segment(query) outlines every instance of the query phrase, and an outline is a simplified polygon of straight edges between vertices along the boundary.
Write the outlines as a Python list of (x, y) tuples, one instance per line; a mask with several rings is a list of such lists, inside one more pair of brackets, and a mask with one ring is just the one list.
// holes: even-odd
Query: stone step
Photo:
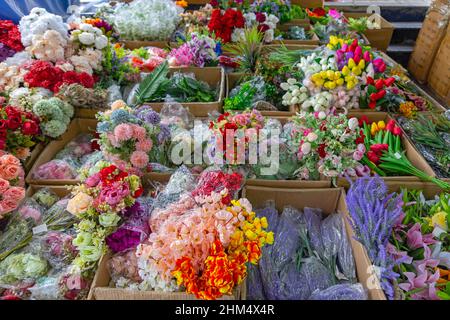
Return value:
[(413, 51), (414, 46), (412, 45), (399, 45), (391, 44), (388, 48), (386, 53), (396, 61), (405, 67), (407, 67), (408, 62), (410, 56)]
[(420, 22), (394, 22), (395, 29), (392, 37), (391, 44), (402, 45), (414, 45), (416, 39), (419, 33), (422, 23)]

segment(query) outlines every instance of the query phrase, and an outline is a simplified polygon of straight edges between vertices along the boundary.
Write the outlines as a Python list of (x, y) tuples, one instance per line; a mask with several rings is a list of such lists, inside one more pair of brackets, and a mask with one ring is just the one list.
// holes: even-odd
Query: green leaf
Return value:
[(160, 65), (152, 72), (140, 83), (139, 87), (136, 91), (136, 106), (146, 102), (152, 101), (153, 97), (158, 90), (161, 84), (165, 82), (169, 69), (168, 62), (166, 61)]

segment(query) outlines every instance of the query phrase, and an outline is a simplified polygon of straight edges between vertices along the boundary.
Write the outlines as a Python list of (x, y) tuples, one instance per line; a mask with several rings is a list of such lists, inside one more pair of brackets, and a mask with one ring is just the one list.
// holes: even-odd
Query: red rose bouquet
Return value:
[(47, 61), (35, 60), (28, 68), (28, 73), (24, 77), (24, 81), (31, 87), (42, 87), (50, 90), (56, 93), (63, 84), (72, 84), (77, 83), (82, 85), (87, 88), (93, 88), (95, 82), (92, 76), (85, 72), (80, 73), (73, 71), (69, 71), (65, 72), (58, 67), (53, 66), (53, 64)]
[(12, 106), (7, 106), (5, 107), (0, 107), (0, 150), (5, 150), (22, 160), (26, 159), (30, 153), (30, 149), (36, 145), (39, 142), (43, 140), (43, 136), (41, 134), (39, 126), (39, 120), (35, 115), (30, 112), (26, 112)]
[(17, 25), (16, 25), (10, 20), (0, 20), (0, 43), (17, 52), (24, 50), (21, 40), (21, 35)]
[(233, 31), (238, 28), (244, 28), (245, 24), (245, 19), (241, 11), (236, 9), (230, 8), (224, 11), (219, 9), (215, 9), (212, 13), (210, 21), (208, 25), (208, 30), (216, 36), (216, 37), (221, 39), (223, 43), (227, 43), (231, 41)]

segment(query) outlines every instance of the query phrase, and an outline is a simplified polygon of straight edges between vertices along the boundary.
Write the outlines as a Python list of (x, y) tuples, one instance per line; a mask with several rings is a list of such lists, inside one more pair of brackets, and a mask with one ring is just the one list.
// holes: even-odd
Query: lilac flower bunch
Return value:
[(8, 58), (14, 55), (16, 52), (12, 49), (2, 43), (0, 43), (0, 62), (2, 62)]
[(114, 232), (107, 237), (106, 238), (106, 243), (113, 252), (122, 252), (128, 249), (134, 248), (145, 239), (146, 239), (150, 233), (150, 229), (148, 224), (148, 220), (150, 213), (149, 206), (141, 205), (139, 202), (135, 202), (135, 204), (126, 210), (124, 214), (126, 221)]
[(397, 257), (388, 251), (389, 239), (397, 222), (402, 216), (402, 195), (388, 194), (387, 188), (383, 181), (379, 176), (361, 178), (352, 183), (350, 188), (346, 197), (347, 204), (350, 215), (350, 223), (355, 233), (355, 238), (366, 248), (373, 265), (379, 268), (379, 275), (381, 287), (389, 298), (393, 300), (394, 294), (393, 282), (400, 276), (394, 271), (394, 267), (402, 263), (405, 257)]
[(174, 49), (169, 55), (169, 64), (172, 66), (181, 66), (185, 67), (189, 66), (204, 67), (208, 65), (214, 64), (218, 59), (216, 52), (216, 44), (215, 40), (208, 36), (195, 33), (191, 35), (191, 39), (182, 45), (178, 48)]

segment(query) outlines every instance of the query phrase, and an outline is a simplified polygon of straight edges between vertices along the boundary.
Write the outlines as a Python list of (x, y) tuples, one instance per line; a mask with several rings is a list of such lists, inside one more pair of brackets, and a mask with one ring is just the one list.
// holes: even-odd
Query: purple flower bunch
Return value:
[(144, 240), (147, 238), (150, 233), (150, 229), (148, 223), (148, 219), (150, 215), (150, 206), (136, 202), (135, 204), (126, 210), (124, 214), (126, 221), (114, 232), (106, 238), (106, 242), (109, 248), (114, 252), (122, 252), (128, 249), (135, 248)]
[(2, 62), (8, 58), (12, 56), (17, 52), (2, 43), (0, 43), (0, 62)]
[(394, 267), (404, 262), (408, 257), (400, 256), (396, 256), (388, 250), (389, 240), (394, 228), (403, 214), (402, 207), (402, 195), (392, 194), (388, 194), (387, 188), (382, 179), (378, 176), (361, 178), (352, 183), (350, 188), (346, 197), (347, 204), (350, 215), (350, 223), (355, 233), (355, 238), (366, 248), (373, 265), (379, 268), (379, 274), (381, 287), (389, 298), (393, 300), (394, 294), (393, 282), (400, 276), (394, 271)]
[(213, 39), (208, 36), (204, 35), (199, 35), (194, 33), (191, 37), (191, 39), (182, 45), (178, 48), (174, 49), (169, 55), (169, 64), (172, 66), (182, 66), (186, 67), (189, 66), (204, 67), (212, 63), (218, 59), (215, 51), (216, 43)]

